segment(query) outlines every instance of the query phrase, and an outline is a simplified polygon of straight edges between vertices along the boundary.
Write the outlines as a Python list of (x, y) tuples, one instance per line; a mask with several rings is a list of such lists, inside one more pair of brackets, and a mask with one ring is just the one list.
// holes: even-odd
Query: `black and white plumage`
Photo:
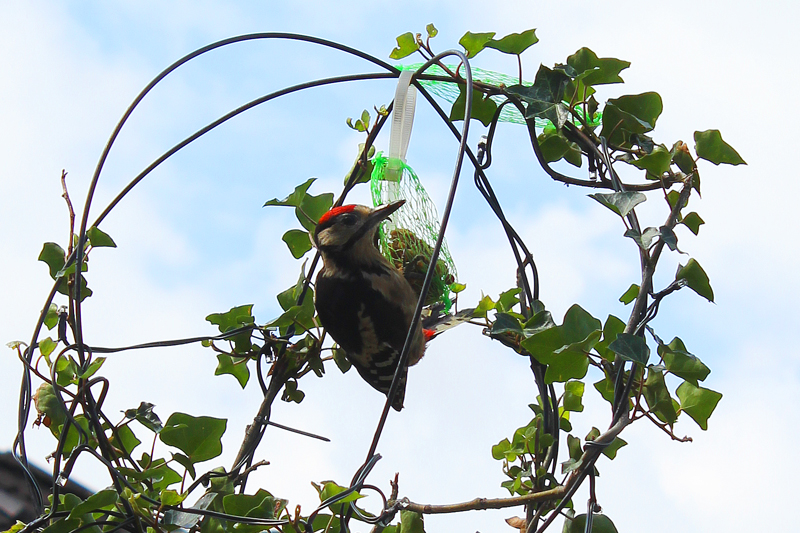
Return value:
[[(358, 205), (349, 205), (333, 208), (321, 217), (314, 233), (315, 245), (321, 254), (324, 265), (317, 276), (315, 286), (315, 303), (319, 319), (329, 334), (345, 352), (348, 359), (367, 383), (384, 394), (388, 393), (413, 316), (417, 300), (417, 295), (399, 270), (392, 265), (379, 251), (376, 244), (378, 225), (405, 203), (400, 201), (374, 209)], [(426, 338), (421, 326), (417, 322), (409, 353), (408, 365), (415, 365), (424, 354)], [(397, 411), (402, 410), (408, 369), (404, 369), (392, 406)]]

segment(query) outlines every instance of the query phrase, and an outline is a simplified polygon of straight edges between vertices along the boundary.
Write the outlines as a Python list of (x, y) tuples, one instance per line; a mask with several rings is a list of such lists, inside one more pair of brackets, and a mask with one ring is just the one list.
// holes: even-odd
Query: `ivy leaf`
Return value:
[(235, 377), (243, 390), (249, 381), (250, 373), (246, 363), (247, 359), (245, 358), (237, 357), (235, 361), (229, 354), (217, 354), (218, 365), (214, 374), (217, 375), (229, 374)]
[(495, 32), (481, 33), (473, 33), (468, 31), (463, 35), (459, 41), (459, 44), (463, 46), (466, 52), (467, 57), (471, 59), (477, 55), (486, 45), (490, 41), (494, 38)]
[(678, 167), (683, 172), (688, 175), (696, 171), (695, 162), (691, 154), (687, 145), (682, 141), (677, 141), (673, 146), (672, 151), (673, 155), (672, 160)]
[(389, 56), (392, 59), (401, 59), (410, 55), (417, 51), (419, 49), (419, 45), (417, 42), (413, 33), (408, 32), (396, 37), (397, 47), (393, 49)]
[(627, 192), (604, 193), (598, 193), (587, 195), (594, 199), (619, 215), (623, 217), (630, 213), (633, 208), (647, 199), (643, 193), (635, 191), (625, 191)]
[(299, 207), (309, 188), (317, 178), (310, 178), (305, 182), (295, 187), (293, 192), (283, 200), (279, 200), (275, 198), (266, 202), (263, 206), (282, 206)]
[(38, 257), (38, 260), (44, 262), (48, 265), (51, 277), (57, 280), (57, 273), (59, 273), (64, 266), (66, 259), (66, 253), (57, 243), (47, 242), (43, 244), (43, 248)]
[[(485, 126), (489, 126), (493, 118), (497, 108), (497, 103), (487, 95), (477, 90), (473, 90), (473, 94), (472, 107), (470, 115), (472, 119), (478, 120)], [(459, 94), (451, 109), (449, 118), (453, 122), (464, 120), (466, 105), (466, 84), (459, 84)]]
[(505, 333), (513, 333), (521, 335), (522, 333), (522, 326), (516, 317), (507, 313), (496, 313), (495, 322), (493, 323), (490, 331), (492, 335), (499, 335)]
[(724, 141), (719, 130), (712, 129), (701, 132), (697, 130), (694, 134), (695, 144), (695, 150), (698, 156), (717, 165), (723, 163), (732, 165), (747, 164), (736, 151), (736, 150)]
[(654, 238), (661, 236), (661, 232), (657, 229), (652, 227), (647, 227), (641, 235), (637, 230), (632, 228), (628, 229), (624, 234), (625, 237), (630, 237), (644, 250), (648, 250), (650, 247)]
[(114, 506), (118, 499), (118, 493), (112, 489), (104, 489), (90, 496), (85, 500), (74, 507), (71, 511), (67, 519), (79, 519), (83, 516), (91, 512), (107, 509), (109, 510)]
[(626, 305), (630, 304), (633, 301), (638, 297), (639, 291), (639, 286), (636, 284), (632, 284), (623, 295), (619, 299), (619, 301)]
[(437, 36), (438, 35), (438, 31), (434, 24), (430, 23), (430, 24), (426, 25), (426, 31), (429, 38), (433, 38)]
[(663, 422), (670, 425), (674, 424), (677, 419), (677, 413), (673, 405), (673, 401), (667, 388), (662, 372), (651, 366), (648, 370), (648, 375), (643, 388), (644, 397), (650, 410)]
[(681, 410), (687, 413), (703, 430), (707, 430), (707, 422), (723, 395), (713, 390), (698, 387), (686, 381), (680, 385), (676, 391), (677, 396), (679, 397)]
[(94, 248), (105, 247), (111, 247), (115, 248), (116, 244), (110, 236), (95, 226), (88, 229), (87, 232), (87, 236), (89, 241)]
[(129, 409), (124, 412), (126, 418), (136, 420), (155, 433), (159, 433), (163, 427), (161, 420), (154, 411), (154, 404), (147, 402), (141, 402), (138, 408), (134, 409)]
[(537, 43), (539, 40), (535, 33), (536, 29), (531, 29), (520, 33), (512, 33), (498, 40), (492, 39), (485, 44), (485, 47), (492, 48), (507, 54), (514, 54), (519, 55), (532, 45)]
[(563, 405), (565, 411), (582, 412), (584, 408), (582, 402), (582, 397), (584, 393), (585, 385), (582, 381), (570, 381), (565, 384), (564, 401)]
[(567, 58), (567, 64), (574, 68), (578, 75), (579, 80), (586, 86), (606, 84), (621, 83), (624, 81), (619, 75), (621, 71), (629, 67), (631, 63), (627, 61), (620, 60), (615, 58), (598, 58), (596, 54), (591, 50), (584, 47), (579, 50)]
[(546, 162), (552, 162), (557, 161), (563, 158), (573, 166), (580, 167), (582, 163), (581, 151), (577, 144), (566, 139), (560, 131), (554, 130), (550, 132), (542, 133), (537, 139), (541, 153)]
[(603, 338), (595, 347), (596, 351), (607, 361), (613, 361), (615, 358), (615, 353), (607, 348), (625, 328), (625, 324), (622, 320), (615, 316), (609, 315), (603, 327)]
[(336, 365), (342, 373), (346, 373), (350, 369), (352, 365), (346, 356), (346, 352), (338, 346), (332, 349), (334, 361)]
[[(610, 518), (602, 514), (594, 514), (592, 524), (592, 533), (619, 533)], [(565, 520), (562, 533), (583, 533), (586, 528), (586, 514), (581, 514), (571, 519)]]
[(691, 232), (698, 236), (699, 231), (699, 227), (705, 223), (703, 219), (695, 212), (691, 212), (682, 218), (681, 223), (688, 227)]
[(625, 360), (631, 361), (646, 365), (649, 358), (650, 352), (645, 340), (640, 336), (622, 332), (618, 334), (615, 340), (609, 344), (608, 348)]
[(630, 144), (630, 134), (642, 134), (653, 130), (657, 119), (663, 109), (663, 105), (660, 95), (654, 92), (648, 92), (637, 95), (627, 95), (614, 99), (609, 99), (603, 111), (603, 121), (601, 136), (606, 137), (611, 144), (622, 145)]
[(552, 70), (542, 64), (535, 77), (534, 84), (530, 86), (520, 85), (513, 85), (507, 89), (509, 93), (517, 95), (526, 103), (526, 118), (538, 117), (550, 120), (557, 128), (561, 128), (569, 116), (566, 106), (562, 103), (566, 87), (570, 79), (562, 70)]
[(667, 345), (663, 344), (659, 345), (658, 352), (662, 358), (666, 369), (677, 376), (698, 387), (698, 381), (703, 381), (710, 373), (710, 369), (698, 358), (687, 351), (685, 346), (680, 338), (676, 337)]
[(295, 213), (297, 218), (301, 225), (309, 231), (314, 231), (317, 222), (322, 215), (329, 210), (333, 203), (333, 193), (326, 193), (316, 196), (308, 194), (307, 191), (316, 178), (311, 178), (302, 184), (297, 186), (293, 192), (283, 200), (279, 200), (275, 198), (266, 202), (263, 206), (284, 206), (295, 207)]
[(178, 412), (171, 415), (159, 435), (160, 440), (168, 445), (179, 449), (186, 454), (192, 464), (202, 462), (218, 456), (222, 453), (222, 447), (221, 438), (226, 429), (227, 420), (210, 417), (194, 417), (190, 415)]
[(60, 319), (57, 304), (51, 303), (45, 316), (44, 325), (50, 330), (58, 324)]
[(616, 437), (609, 445), (603, 448), (602, 453), (611, 459), (615, 459), (618, 450), (622, 447), (627, 445), (627, 441), (626, 441), (619, 437)]
[(424, 526), (423, 515), (412, 511), (402, 510), (401, 509), (400, 516), (401, 531), (404, 533), (424, 533)]
[(680, 265), (676, 274), (676, 280), (685, 279), (689, 288), (712, 303), (714, 300), (713, 290), (710, 285), (709, 280), (707, 275), (698, 262), (691, 258), (685, 266)]
[[(208, 315), (205, 319), (212, 324), (217, 325), (221, 333), (226, 333), (229, 331), (255, 323), (255, 319), (252, 314), (252, 310), (253, 304), (245, 304), (247, 305), (238, 306), (231, 308), (227, 313), (216, 313)], [(251, 340), (251, 333), (248, 329), (228, 338), (235, 344), (235, 351), (242, 353), (249, 351), (252, 345)]]
[(659, 145), (654, 148), (652, 152), (648, 154), (630, 162), (633, 165), (640, 169), (647, 171), (647, 177), (650, 179), (657, 179), (665, 173), (669, 169), (672, 159), (672, 154), (663, 145)]
[(305, 255), (308, 251), (312, 249), (312, 244), (308, 232), (303, 230), (291, 229), (286, 232), (283, 236), (282, 239), (287, 245), (294, 258), (298, 259)]

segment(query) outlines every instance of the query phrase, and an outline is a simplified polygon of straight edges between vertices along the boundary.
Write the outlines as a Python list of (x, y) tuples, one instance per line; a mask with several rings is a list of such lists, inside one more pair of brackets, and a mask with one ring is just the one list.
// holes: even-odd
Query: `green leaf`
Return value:
[(220, 332), (224, 333), (248, 324), (253, 324), (255, 319), (252, 315), (253, 304), (247, 304), (231, 308), (227, 313), (214, 313), (207, 316), (206, 320), (219, 327)]
[(182, 413), (174, 413), (169, 418), (159, 435), (162, 442), (166, 444), (177, 448), (184, 452), (193, 464), (211, 459), (220, 455), (222, 451), (221, 438), (226, 429), (227, 420), (210, 417), (195, 417)]
[(733, 165), (746, 164), (736, 150), (724, 141), (723, 142), (720, 131), (713, 129), (700, 132), (699, 130), (694, 133), (695, 145), (695, 150), (698, 156), (717, 165), (723, 163)]
[(134, 419), (155, 433), (159, 433), (163, 426), (161, 420), (153, 410), (155, 406), (151, 403), (145, 402), (141, 402), (139, 406), (135, 409), (129, 409), (124, 412), (125, 416), (129, 419)]
[(45, 316), (44, 325), (50, 330), (58, 324), (60, 319), (57, 305), (52, 303), (51, 303)]
[(619, 355), (622, 359), (631, 361), (646, 365), (650, 354), (650, 350), (646, 343), (645, 339), (640, 336), (622, 332), (618, 334), (616, 338), (608, 347), (612, 351)]
[(681, 223), (688, 227), (691, 232), (698, 236), (699, 231), (699, 227), (705, 223), (701, 217), (695, 212), (691, 212), (682, 218)]
[(299, 207), (295, 209), (296, 216), (304, 228), (309, 231), (314, 231), (320, 217), (328, 211), (332, 207), (334, 199), (333, 193), (324, 193), (317, 196), (306, 194), (303, 198)]
[(677, 419), (677, 413), (674, 408), (672, 399), (666, 385), (662, 372), (653, 366), (648, 369), (648, 375), (643, 388), (643, 393), (648, 406), (653, 413), (663, 422), (670, 425), (674, 424)]
[(39, 349), (41, 354), (49, 361), (49, 356), (53, 351), (56, 347), (58, 343), (54, 341), (48, 337), (47, 337), (39, 341)]
[(95, 226), (92, 226), (87, 232), (87, 237), (93, 248), (108, 247), (116, 248), (116, 244), (110, 236)]
[(181, 494), (174, 490), (169, 489), (165, 489), (161, 491), (159, 499), (163, 505), (168, 506), (174, 506), (178, 505), (183, 502), (186, 497), (185, 495)]
[(713, 290), (710, 286), (709, 280), (707, 275), (698, 262), (691, 258), (685, 266), (680, 265), (676, 274), (676, 280), (685, 279), (688, 287), (712, 303), (714, 300)]
[(492, 325), (490, 331), (492, 335), (499, 335), (505, 333), (513, 333), (521, 335), (522, 333), (522, 326), (516, 317), (507, 313), (496, 313), (495, 321)]
[(657, 119), (663, 109), (663, 105), (660, 95), (654, 92), (648, 92), (637, 95), (628, 95), (615, 99), (609, 99), (603, 111), (603, 121), (601, 136), (605, 137), (612, 144), (623, 146), (630, 143), (630, 134), (642, 134), (653, 130)]
[(289, 402), (301, 403), (305, 397), (305, 393), (299, 389), (296, 380), (290, 380), (286, 382), (281, 399), (284, 401)]
[(43, 248), (38, 257), (38, 260), (44, 262), (48, 265), (51, 277), (57, 280), (57, 274), (64, 266), (66, 259), (66, 255), (63, 249), (58, 244), (51, 242), (45, 242)]
[(471, 59), (477, 55), (494, 36), (496, 32), (480, 33), (473, 33), (468, 31), (463, 35), (459, 41), (459, 44), (463, 46), (466, 52), (467, 57)]
[(565, 384), (565, 388), (563, 406), (566, 411), (581, 412), (583, 411), (584, 407), (581, 400), (584, 393), (585, 385), (582, 381), (570, 381)]
[(696, 386), (685, 380), (678, 388), (676, 393), (680, 401), (681, 410), (687, 413), (703, 430), (707, 430), (707, 422), (721, 398), (722, 394), (712, 390)]
[(422, 515), (413, 511), (401, 510), (400, 515), (400, 520), (402, 533), (424, 533), (424, 523)]
[(511, 450), (511, 444), (507, 438), (505, 438), (496, 445), (492, 446), (492, 457), (496, 460), (502, 460), (506, 458), (506, 454)]
[(526, 119), (534, 117), (547, 118), (559, 129), (565, 123), (569, 115), (566, 106), (562, 103), (566, 87), (570, 79), (562, 70), (551, 70), (543, 65), (538, 69), (533, 86), (515, 85), (508, 87), (508, 92), (519, 96), (526, 104)]
[(218, 364), (217, 368), (215, 370), (215, 375), (229, 374), (235, 377), (243, 389), (244, 389), (249, 380), (250, 374), (247, 364), (247, 358), (241, 357), (232, 358), (229, 354), (217, 354)]
[(104, 489), (90, 496), (71, 510), (68, 519), (79, 519), (84, 515), (91, 512), (103, 509), (110, 509), (118, 501), (118, 495), (115, 489)]
[(41, 530), (41, 533), (71, 533), (75, 531), (81, 525), (81, 521), (77, 519), (61, 519), (57, 520), (50, 525)]
[(699, 381), (703, 381), (710, 373), (710, 369), (698, 358), (687, 351), (681, 339), (676, 337), (667, 345), (661, 344), (658, 349), (658, 353), (662, 357), (665, 366), (668, 371), (697, 386)]
[(548, 365), (545, 375), (546, 383), (563, 382), (573, 378), (580, 379), (586, 375), (589, 361), (587, 354), (600, 338), (600, 322), (577, 305), (573, 305), (565, 314), (564, 322), (561, 326), (551, 327), (530, 336), (521, 342), (522, 347), (526, 350), (541, 363)]
[(624, 234), (625, 237), (631, 238), (644, 250), (648, 250), (654, 238), (661, 236), (661, 233), (659, 229), (648, 227), (641, 234), (633, 228), (628, 229)]
[(286, 232), (283, 236), (282, 239), (287, 245), (295, 259), (299, 259), (313, 248), (308, 232), (303, 230), (291, 229)]
[(299, 207), (306, 194), (306, 192), (316, 179), (317, 178), (311, 178), (302, 184), (297, 186), (292, 193), (283, 200), (279, 200), (275, 198), (266, 202), (263, 206), (282, 206)]
[(555, 130), (551, 130), (551, 133), (542, 133), (537, 139), (542, 156), (548, 162), (554, 162), (563, 159), (577, 167), (580, 167), (582, 162), (581, 151), (577, 144), (566, 139), (560, 131)]
[[(594, 514), (592, 524), (592, 533), (618, 533), (616, 528), (611, 520), (606, 515), (600, 514)], [(587, 514), (581, 514), (571, 519), (566, 519), (561, 533), (584, 533), (586, 526)]]
[(638, 297), (640, 287), (636, 284), (632, 284), (626, 291), (619, 299), (619, 301), (626, 305), (630, 304), (633, 301)]
[(568, 451), (570, 458), (578, 460), (582, 456), (583, 452), (580, 439), (572, 435), (567, 435), (567, 439)]
[(635, 191), (625, 191), (627, 192), (604, 193), (598, 193), (587, 195), (594, 199), (619, 215), (625, 217), (637, 205), (643, 202), (647, 199), (643, 193)]
[(602, 453), (608, 457), (613, 460), (616, 456), (618, 450), (623, 446), (628, 445), (626, 441), (618, 437), (616, 437), (609, 445), (602, 449)]
[(431, 24), (426, 25), (426, 31), (429, 38), (433, 38), (437, 36), (438, 35), (438, 31), (434, 25), (435, 24), (429, 23)]
[(481, 318), (486, 317), (487, 311), (495, 309), (495, 302), (488, 295), (484, 295), (479, 302), (478, 306), (473, 310), (473, 316), (477, 318)]
[[(252, 313), (253, 304), (247, 304), (231, 308), (227, 313), (214, 313), (207, 316), (206, 320), (215, 325), (217, 325), (221, 333), (225, 333), (246, 326), (256, 323)], [(250, 350), (252, 346), (250, 330), (245, 330), (227, 339), (234, 343), (234, 351), (238, 353), (244, 353)]]
[(173, 460), (177, 462), (183, 466), (194, 480), (196, 474), (193, 463), (191, 459), (185, 455), (180, 453), (173, 453), (172, 456)]
[(584, 47), (579, 50), (574, 54), (567, 58), (567, 64), (574, 68), (578, 75), (578, 79), (586, 86), (606, 84), (621, 83), (624, 81), (619, 75), (620, 72), (630, 66), (630, 62), (621, 60), (614, 58), (598, 58), (596, 54), (589, 49)]
[(419, 45), (416, 40), (414, 34), (410, 32), (407, 32), (396, 37), (397, 47), (393, 49), (389, 56), (392, 59), (401, 59), (410, 55), (417, 51), (419, 49)]
[(109, 443), (118, 450), (121, 457), (125, 456), (126, 451), (129, 456), (132, 452), (141, 442), (135, 435), (128, 425), (123, 425), (116, 428), (111, 438), (109, 438)]
[(328, 211), (333, 203), (333, 193), (326, 193), (316, 196), (308, 194), (307, 191), (316, 178), (311, 178), (302, 184), (297, 186), (289, 196), (283, 200), (279, 200), (275, 198), (265, 203), (264, 206), (284, 206), (295, 207), (295, 213), (297, 218), (301, 225), (309, 231), (313, 231), (321, 215)]
[(603, 327), (603, 339), (595, 345), (595, 349), (606, 361), (613, 361), (615, 358), (615, 353), (611, 350), (607, 348), (625, 328), (625, 324), (622, 320), (615, 316), (609, 315)]
[(605, 378), (593, 384), (595, 388), (601, 395), (605, 400), (613, 405), (614, 401), (614, 382), (607, 378)]
[(334, 361), (336, 365), (342, 373), (346, 373), (352, 366), (349, 360), (346, 356), (346, 352), (342, 349), (337, 346), (333, 348), (333, 355)]
[(97, 372), (102, 365), (106, 359), (105, 357), (96, 357), (92, 362), (87, 368), (88, 369), (81, 371), (80, 369), (77, 374), (77, 378), (82, 379), (88, 379)]
[(672, 160), (678, 167), (683, 172), (688, 175), (696, 171), (696, 167), (695, 162), (686, 144), (682, 141), (677, 141), (673, 146), (672, 151), (673, 155)]
[(520, 33), (512, 33), (498, 40), (492, 39), (485, 44), (485, 48), (492, 48), (507, 54), (514, 54), (519, 55), (532, 45), (537, 43), (539, 40), (535, 33), (535, 29), (531, 29)]
[[(489, 126), (495, 114), (497, 107), (497, 103), (486, 94), (474, 89), (473, 93), (472, 108), (470, 114), (471, 118), (478, 120), (485, 126)], [(464, 120), (466, 105), (466, 84), (459, 84), (459, 95), (453, 105), (450, 112), (449, 119), (453, 122)]]
[(646, 170), (649, 178), (657, 179), (665, 173), (669, 169), (673, 155), (662, 145), (657, 145), (651, 153), (629, 162), (633, 165), (642, 170)]

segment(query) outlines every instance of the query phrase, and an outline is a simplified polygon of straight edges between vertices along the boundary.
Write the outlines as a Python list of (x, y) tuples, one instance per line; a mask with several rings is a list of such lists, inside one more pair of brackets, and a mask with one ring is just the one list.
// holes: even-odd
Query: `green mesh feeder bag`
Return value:
[[(414, 171), (404, 162), (412, 127), (416, 94), (415, 88), (409, 84), (413, 71), (402, 71), (399, 81), (394, 103), (389, 157), (380, 152), (374, 159), (374, 167), (371, 179), (372, 202), (376, 206), (404, 199), (405, 204), (381, 225), (379, 232), (379, 247), (383, 255), (396, 267), (402, 271), (414, 290), (420, 293), (440, 228), (437, 210)], [(457, 280), (456, 268), (445, 242), (443, 242), (435, 268), (432, 282), (425, 301), (426, 306), (441, 304), (446, 314), (452, 306), (451, 287)]]

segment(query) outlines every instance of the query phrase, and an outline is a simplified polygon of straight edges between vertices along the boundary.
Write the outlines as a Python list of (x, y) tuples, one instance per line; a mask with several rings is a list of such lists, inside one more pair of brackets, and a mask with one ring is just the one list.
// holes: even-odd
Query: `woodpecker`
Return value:
[[(381, 254), (377, 246), (378, 225), (406, 202), (402, 200), (374, 209), (359, 205), (346, 205), (333, 208), (320, 218), (313, 235), (314, 242), (322, 257), (323, 267), (317, 276), (315, 286), (315, 304), (320, 322), (329, 334), (345, 352), (348, 359), (367, 383), (380, 392), (388, 394), (406, 337), (410, 328), (418, 297), (402, 273)], [(416, 364), (425, 352), (426, 334), (418, 320), (414, 328), (408, 359), (408, 366)], [(398, 411), (402, 410), (406, 384), (407, 369), (403, 369), (392, 407)]]

